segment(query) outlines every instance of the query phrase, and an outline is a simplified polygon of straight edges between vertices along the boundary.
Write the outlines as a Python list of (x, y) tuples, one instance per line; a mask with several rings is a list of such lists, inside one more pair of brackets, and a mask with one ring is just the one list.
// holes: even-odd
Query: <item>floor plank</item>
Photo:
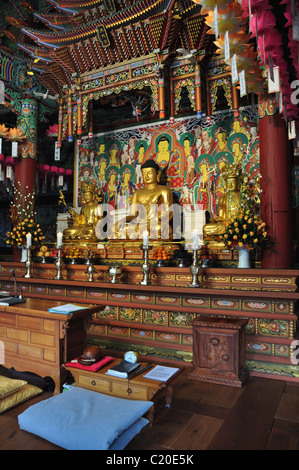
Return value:
[(275, 417), (283, 419), (292, 421), (299, 422), (299, 393), (295, 394), (291, 393), (284, 393), (284, 394), (281, 399), (279, 405), (275, 414)]
[(283, 432), (273, 431), (270, 435), (264, 450), (298, 450), (299, 446), (299, 438), (291, 434)]
[(192, 415), (189, 420), (185, 429), (182, 429), (180, 433), (175, 437), (175, 439), (171, 445), (171, 449), (178, 450), (206, 450), (208, 447), (211, 441), (221, 426), (223, 421), (215, 418), (204, 416), (196, 415)]
[[(245, 386), (240, 389), (233, 387), (206, 383), (188, 379), (187, 373), (183, 373), (175, 379), (173, 390), (173, 402), (170, 408), (160, 406), (153, 427), (147, 426), (127, 446), (126, 451), (159, 451), (194, 452), (206, 449), (229, 450), (299, 450), (299, 384), (276, 380), (254, 377), (250, 377)], [(34, 403), (51, 396), (44, 393), (0, 415), (0, 450), (59, 450), (60, 448), (38, 437), (19, 429), (17, 418), (19, 414)]]
[(211, 444), (210, 449), (219, 450), (257, 450), (262, 449), (266, 442), (272, 425), (274, 414), (279, 404), (284, 388), (284, 383), (280, 381), (263, 379), (252, 378), (245, 387), (242, 394), (229, 414)]

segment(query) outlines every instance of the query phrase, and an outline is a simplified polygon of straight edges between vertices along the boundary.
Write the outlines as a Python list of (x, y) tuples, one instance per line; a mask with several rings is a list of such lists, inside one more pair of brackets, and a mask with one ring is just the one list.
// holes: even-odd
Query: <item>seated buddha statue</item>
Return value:
[(132, 196), (129, 215), (116, 224), (115, 238), (120, 239), (131, 239), (129, 240), (142, 239), (144, 231), (148, 231), (150, 239), (157, 240), (167, 239), (168, 240), (172, 238), (172, 230), (170, 224), (173, 217), (172, 207), (173, 201), (172, 191), (169, 187), (159, 184), (161, 173), (159, 166), (154, 160), (147, 160), (141, 167), (144, 187), (135, 191)]
[(216, 241), (216, 238), (225, 231), (227, 225), (236, 218), (241, 208), (240, 191), (239, 185), (240, 175), (239, 166), (233, 166), (228, 168), (226, 176), (226, 193), (219, 198), (217, 210), (217, 215), (216, 219), (204, 225), (203, 230), (203, 237), (205, 241)]
[(63, 203), (66, 207), (71, 216), (71, 218), (68, 223), (68, 228), (63, 231), (63, 239), (65, 242), (78, 240), (82, 241), (86, 240), (89, 241), (97, 241), (97, 237), (95, 235), (95, 225), (101, 217), (99, 215), (99, 205), (100, 199), (95, 184), (87, 182), (83, 182), (81, 185), (83, 206), (78, 214), (73, 208), (66, 205), (61, 189), (59, 203)]

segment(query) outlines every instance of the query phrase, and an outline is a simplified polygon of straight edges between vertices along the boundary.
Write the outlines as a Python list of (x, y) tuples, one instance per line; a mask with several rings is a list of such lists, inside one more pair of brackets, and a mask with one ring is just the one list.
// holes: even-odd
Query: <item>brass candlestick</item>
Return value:
[(113, 277), (112, 278), (110, 282), (113, 283), (117, 283), (117, 275), (121, 274), (121, 271), (118, 265), (114, 265), (116, 266), (111, 266), (108, 271), (108, 274)]
[(28, 247), (26, 248), (27, 252), (27, 259), (25, 263), (26, 270), (26, 274), (23, 276), (26, 278), (30, 278), (31, 276), (31, 251), (30, 247)]
[(148, 285), (149, 283), (149, 273), (150, 269), (148, 257), (148, 252), (151, 248), (150, 246), (146, 246), (140, 245), (144, 253), (144, 261), (142, 267), (143, 276), (143, 280), (139, 283), (142, 285)]
[(200, 286), (198, 280), (199, 268), (200, 270), (197, 260), (197, 252), (198, 248), (194, 249), (193, 247), (193, 262), (191, 266), (190, 265), (190, 269), (192, 276), (192, 281), (189, 285), (189, 287), (198, 287)]
[(55, 275), (54, 279), (59, 280), (61, 280), (62, 276), (61, 275), (62, 261), (61, 252), (62, 248), (61, 246), (57, 246), (58, 253), (57, 258), (55, 265), (57, 272), (56, 277)]
[(88, 279), (89, 282), (93, 282), (94, 280), (94, 279), (93, 275), (95, 270), (91, 260), (91, 258), (88, 258), (86, 263), (87, 267), (87, 269), (86, 271), (89, 276)]

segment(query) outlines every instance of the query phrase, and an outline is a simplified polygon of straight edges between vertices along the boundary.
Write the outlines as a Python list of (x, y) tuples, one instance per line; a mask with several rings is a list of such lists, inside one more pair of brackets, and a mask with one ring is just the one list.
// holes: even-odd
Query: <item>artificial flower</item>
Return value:
[(26, 246), (27, 242), (26, 238), (27, 232), (32, 234), (32, 246), (38, 246), (42, 244), (45, 238), (43, 234), (39, 224), (37, 224), (32, 220), (27, 219), (13, 227), (11, 231), (6, 233), (6, 244), (8, 245), (21, 247)]
[(228, 224), (224, 233), (219, 236), (218, 240), (224, 242), (225, 245), (231, 249), (238, 247), (242, 247), (253, 248), (257, 247), (264, 248), (271, 245), (271, 240), (266, 229), (266, 224), (260, 218), (258, 214), (251, 214), (248, 210), (240, 212), (239, 216), (235, 218), (232, 222)]
[(27, 242), (26, 237), (27, 233), (31, 233), (32, 237), (32, 246), (39, 246), (45, 238), (39, 225), (36, 221), (35, 204), (35, 192), (30, 192), (27, 186), (23, 189), (19, 181), (17, 182), (14, 191), (14, 201), (10, 206), (10, 216), (13, 226), (12, 230), (6, 233), (6, 244), (8, 245), (21, 247), (26, 246)]

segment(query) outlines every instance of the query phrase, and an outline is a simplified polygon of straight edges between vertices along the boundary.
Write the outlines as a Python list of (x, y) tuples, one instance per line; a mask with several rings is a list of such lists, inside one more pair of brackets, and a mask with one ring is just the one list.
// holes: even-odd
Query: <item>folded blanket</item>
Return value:
[(0, 365), (0, 375), (13, 379), (23, 380), (30, 384), (40, 388), (44, 391), (49, 392), (53, 392), (55, 388), (55, 382), (51, 377), (47, 376), (43, 378), (37, 374), (30, 371), (16, 371), (13, 367), (9, 369), (2, 365)]

